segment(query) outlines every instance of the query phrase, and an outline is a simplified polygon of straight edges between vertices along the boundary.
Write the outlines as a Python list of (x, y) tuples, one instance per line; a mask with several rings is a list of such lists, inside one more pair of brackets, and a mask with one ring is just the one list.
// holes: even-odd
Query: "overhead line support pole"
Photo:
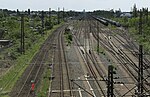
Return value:
[(42, 25), (42, 34), (44, 34), (44, 12), (43, 10), (41, 15)]
[(24, 16), (25, 15), (21, 14), (21, 43), (20, 48), (21, 54), (24, 54), (25, 50), (24, 43)]
[(58, 11), (57, 15), (58, 25), (60, 22), (60, 8), (58, 6)]
[(65, 8), (63, 6), (63, 22), (65, 19), (64, 20), (65, 17)]
[[(139, 68), (138, 77), (138, 97), (143, 97), (143, 46), (141, 45), (139, 45), (139, 66), (138, 70)], [(139, 27), (139, 32), (142, 37), (142, 12), (140, 9), (140, 14)]]
[(109, 66), (108, 67), (108, 80), (107, 85), (108, 83), (107, 90), (107, 97), (113, 97), (114, 93), (113, 92), (114, 87), (113, 74), (114, 73), (113, 70), (113, 66), (111, 65)]
[(51, 24), (51, 8), (49, 8), (49, 21)]

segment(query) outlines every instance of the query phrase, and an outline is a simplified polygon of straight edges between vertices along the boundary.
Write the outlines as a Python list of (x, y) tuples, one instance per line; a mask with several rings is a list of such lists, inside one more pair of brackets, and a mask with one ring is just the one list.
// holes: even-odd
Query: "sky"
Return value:
[(86, 11), (101, 10), (112, 10), (110, 9), (118, 10), (120, 7), (121, 11), (131, 11), (131, 6), (132, 8), (134, 4), (136, 4), (138, 9), (142, 8), (143, 7), (149, 7), (150, 10), (150, 1), (148, 0), (0, 0), (0, 9), (7, 9), (14, 10), (18, 9), (23, 11), (28, 9), (35, 10), (48, 10), (50, 8), (54, 10), (57, 10), (59, 6), (62, 11), (63, 7), (68, 11), (70, 10), (79, 11), (83, 11), (84, 8)]

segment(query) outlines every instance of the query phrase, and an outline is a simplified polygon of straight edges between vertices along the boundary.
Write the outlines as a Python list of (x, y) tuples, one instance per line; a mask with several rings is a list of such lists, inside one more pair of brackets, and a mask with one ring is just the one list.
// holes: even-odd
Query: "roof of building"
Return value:
[(119, 16), (122, 17), (132, 17), (132, 14), (130, 13), (123, 13)]

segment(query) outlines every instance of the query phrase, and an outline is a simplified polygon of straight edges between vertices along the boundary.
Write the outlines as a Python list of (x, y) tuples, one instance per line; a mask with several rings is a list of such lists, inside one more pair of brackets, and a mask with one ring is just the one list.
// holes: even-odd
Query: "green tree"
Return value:
[(46, 19), (45, 24), (46, 29), (52, 29), (53, 25), (52, 26), (52, 22), (51, 22), (47, 20)]
[(136, 4), (134, 4), (133, 9), (133, 17), (137, 17), (137, 11)]
[(28, 9), (28, 15), (30, 15), (30, 9)]

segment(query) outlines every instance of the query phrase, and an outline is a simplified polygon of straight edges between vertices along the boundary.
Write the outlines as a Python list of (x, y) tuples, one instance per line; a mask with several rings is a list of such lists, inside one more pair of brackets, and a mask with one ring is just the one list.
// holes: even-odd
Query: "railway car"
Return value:
[(103, 24), (103, 25), (108, 26), (108, 22), (99, 18), (98, 17), (98, 21)]
[(11, 44), (13, 42), (10, 40), (0, 40), (0, 45), (6, 46), (7, 45)]
[(117, 22), (116, 21), (116, 26), (119, 27), (121, 27), (121, 24)]
[(117, 27), (121, 27), (121, 24), (119, 22), (113, 21), (113, 20), (102, 17), (98, 17), (103, 20), (104, 20), (108, 23)]
[(97, 17), (92, 16), (92, 18), (93, 18), (103, 24), (103, 25), (108, 26), (108, 22), (107, 21)]

